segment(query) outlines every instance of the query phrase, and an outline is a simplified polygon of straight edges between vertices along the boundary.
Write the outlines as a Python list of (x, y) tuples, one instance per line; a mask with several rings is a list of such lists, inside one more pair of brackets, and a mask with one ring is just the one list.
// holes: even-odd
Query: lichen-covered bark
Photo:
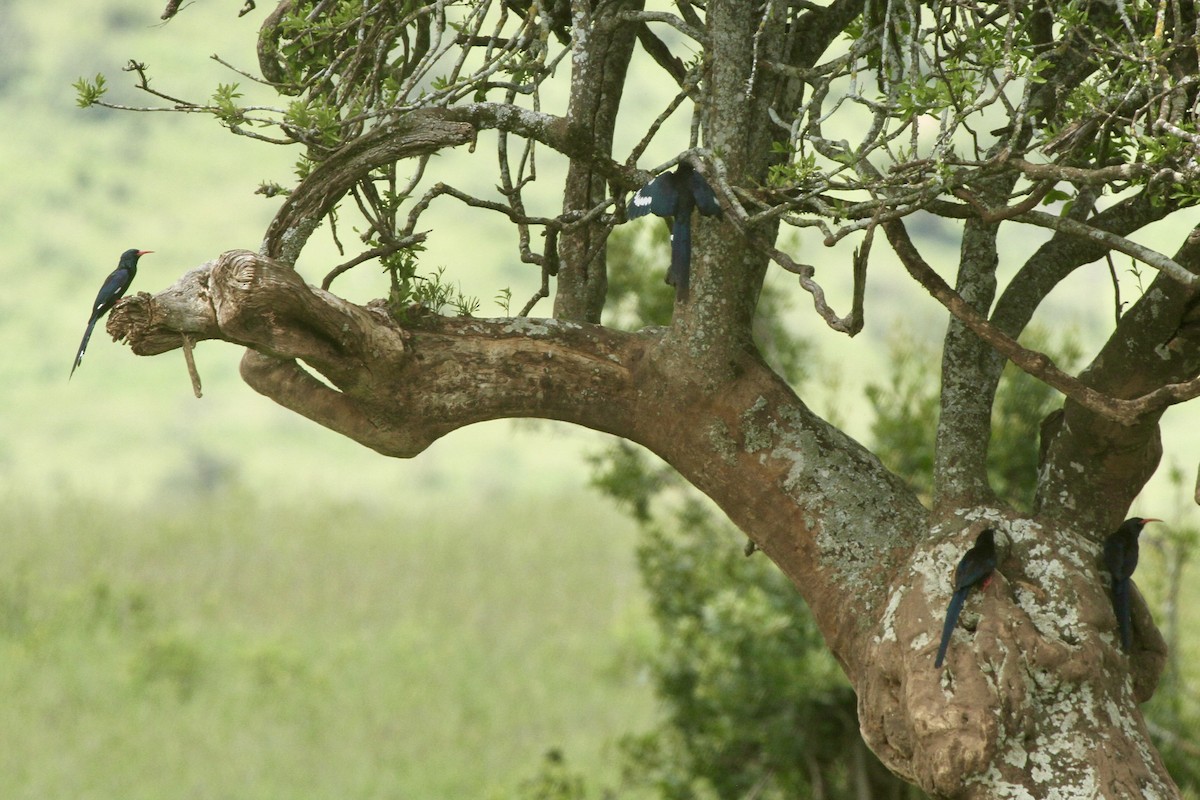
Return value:
[[(968, 798), (1178, 796), (1155, 754), (1136, 704), (1150, 696), (1165, 658), (1165, 644), (1150, 630), (1131, 661), (1120, 654), (1108, 599), (1097, 568), (1099, 546), (1071, 531), (1057, 529), (998, 509), (980, 508), (961, 514), (942, 529), (951, 535), (934, 547), (917, 549), (911, 557), (908, 580), (894, 582), (882, 627), (871, 646), (869, 662), (879, 667), (859, 685), (861, 722), (868, 741), (885, 762), (936, 795)], [(1000, 562), (994, 582), (969, 600), (942, 670), (931, 667), (954, 565), (979, 530), (988, 525), (1001, 531)], [(1147, 621), (1143, 605), (1138, 618)]]
[[(1039, 503), (1045, 515), (1076, 521), (1098, 531), (1114, 530), (1131, 502), (1157, 466), (1161, 453), (1158, 423), (1162, 411), (1145, 416), (1137, 425), (1121, 425), (1067, 402), (1062, 415), (1051, 422), (1043, 436), (1047, 451), (1039, 488)], [(1158, 387), (1192, 379), (1200, 370), (1200, 333), (1191, 322), (1200, 306), (1200, 290), (1183, 286), (1161, 274), (1132, 308), (1124, 314), (1108, 342), (1080, 377), (1090, 386), (1114, 397), (1133, 397)], [(1175, 256), (1178, 263), (1200, 275), (1200, 243), (1189, 239)]]
[[(988, 384), (980, 385), (979, 376), (1003, 360), (993, 349), (968, 329), (962, 321), (952, 317), (943, 341), (941, 403), (935, 453), (934, 478), (934, 507), (940, 511), (957, 507), (987, 503), (994, 500), (987, 473), (987, 458), (994, 394), (987, 391)], [(997, 243), (999, 224), (976, 219), (966, 221), (961, 245), (956, 290), (976, 311), (987, 316), (996, 293)], [(991, 180), (982, 190), (989, 205), (1001, 204), (1012, 188), (1016, 176), (1002, 176)]]
[[(636, 28), (630, 25), (616, 26), (604, 24), (606, 16), (618, 11), (641, 9), (643, 2), (599, 3), (594, 9), (591, 0), (574, 0), (572, 7), (573, 46), (571, 92), (568, 114), (580, 127), (580, 134), (588, 138), (591, 152), (607, 156), (611, 154), (614, 131), (626, 82), (626, 73), (636, 39)], [(606, 248), (607, 228), (601, 221), (567, 227), (559, 238), (559, 271), (554, 313), (558, 318), (598, 323), (607, 293)], [(568, 167), (563, 202), (563, 213), (584, 213), (603, 202), (608, 195), (608, 186), (603, 173), (590, 161), (573, 159)]]

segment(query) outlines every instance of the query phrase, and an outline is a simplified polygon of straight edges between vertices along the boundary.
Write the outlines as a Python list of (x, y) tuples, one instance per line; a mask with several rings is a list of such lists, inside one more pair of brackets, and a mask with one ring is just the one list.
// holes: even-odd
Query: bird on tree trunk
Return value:
[(1119, 634), (1122, 650), (1127, 652), (1131, 649), (1132, 637), (1131, 611), (1129, 594), (1131, 577), (1137, 566), (1139, 554), (1139, 536), (1146, 524), (1163, 520), (1152, 518), (1133, 517), (1123, 522), (1116, 531), (1107, 538), (1103, 551), (1104, 568), (1108, 571), (1111, 577), (1112, 599), (1114, 611), (1118, 624)]
[(91, 315), (72, 367), (69, 379), (81, 362), (94, 327), (97, 321), (115, 305), (128, 289), (136, 274), (139, 257), (154, 251), (131, 249), (121, 255), (117, 268), (108, 275), (99, 292), (93, 305)]
[(671, 263), (665, 282), (675, 287), (677, 298), (686, 301), (689, 295), (691, 247), (691, 220), (693, 208), (705, 216), (719, 216), (721, 211), (712, 188), (688, 161), (681, 161), (673, 172), (663, 173), (637, 191), (627, 206), (627, 216), (631, 219), (650, 214), (672, 218), (671, 251)]
[(963, 556), (955, 569), (954, 592), (947, 609), (942, 635), (935, 663), (935, 668), (941, 668), (950, 639), (964, 604), (972, 589), (978, 585), (981, 589), (986, 587), (990, 581), (997, 562), (994, 534), (994, 530), (989, 528), (979, 534), (974, 545)]

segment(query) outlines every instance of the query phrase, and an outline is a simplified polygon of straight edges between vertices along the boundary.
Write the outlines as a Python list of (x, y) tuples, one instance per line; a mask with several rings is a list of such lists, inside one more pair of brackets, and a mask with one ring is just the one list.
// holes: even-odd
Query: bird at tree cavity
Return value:
[(712, 188), (688, 161), (681, 161), (673, 172), (662, 173), (637, 191), (627, 206), (627, 217), (631, 219), (649, 214), (672, 218), (671, 251), (671, 263), (666, 279), (667, 284), (675, 287), (677, 298), (686, 301), (689, 295), (691, 248), (691, 220), (693, 208), (705, 216), (719, 216), (721, 211)]
[(985, 588), (990, 582), (997, 563), (994, 534), (994, 529), (989, 528), (982, 531), (977, 537), (975, 543), (963, 556), (956, 567), (954, 579), (954, 591), (947, 609), (940, 643), (934, 667), (941, 669), (950, 639), (966, 599), (974, 587)]
[(1155, 518), (1133, 517), (1124, 521), (1115, 532), (1106, 539), (1103, 550), (1103, 563), (1111, 578), (1112, 602), (1118, 625), (1120, 642), (1123, 651), (1127, 652), (1131, 649), (1132, 635), (1131, 613), (1129, 594), (1131, 577), (1137, 566), (1139, 554), (1139, 536), (1146, 524), (1163, 521)]
[(132, 248), (127, 250), (121, 255), (117, 268), (108, 275), (95, 299), (89, 320), (72, 367), (69, 379), (81, 362), (94, 327), (97, 321), (115, 305), (127, 291), (136, 274), (139, 257), (154, 251)]

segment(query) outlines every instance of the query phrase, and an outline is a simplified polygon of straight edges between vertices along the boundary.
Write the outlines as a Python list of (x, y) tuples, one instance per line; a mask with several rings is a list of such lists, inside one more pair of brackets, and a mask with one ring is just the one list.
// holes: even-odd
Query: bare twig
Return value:
[(195, 363), (193, 351), (194, 343), (192, 337), (185, 333), (181, 333), (182, 348), (186, 364), (191, 381), (194, 395), (198, 399), (202, 397), (202, 393), (201, 380)]
[(337, 266), (328, 273), (322, 281), (321, 288), (328, 290), (335, 279), (356, 266), (372, 259), (381, 258), (420, 243), (426, 239), (427, 234), (422, 232), (413, 234), (379, 247), (363, 252), (346, 262)]

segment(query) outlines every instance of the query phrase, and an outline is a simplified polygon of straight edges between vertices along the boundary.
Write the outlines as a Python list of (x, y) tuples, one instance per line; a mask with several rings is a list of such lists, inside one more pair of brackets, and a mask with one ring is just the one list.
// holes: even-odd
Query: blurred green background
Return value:
[[(196, 351), (205, 397), (195, 400), (180, 353), (142, 359), (110, 341), (100, 324), (74, 380), (66, 379), (95, 291), (126, 247), (148, 249), (132, 291), (154, 292), (228, 248), (255, 248), (279, 202), (253, 193), (262, 180), (289, 184), (296, 152), (234, 138), (207, 117), (76, 109), (74, 80), (105, 73), (111, 102), (155, 105), (120, 68), (131, 59), (148, 64), (155, 87), (174, 96), (204, 100), (219, 82), (248, 83), (208, 58), (211, 53), (253, 71), (255, 33), (267, 7), (238, 20), (239, 3), (194, 2), (167, 26), (158, 24), (163, 2), (120, 0), (75, 4), (0, 1), (0, 276), (0, 612), (0, 798), (99, 797), (472, 797), (511, 791), (551, 747), (563, 747), (577, 768), (604, 777), (616, 772), (613, 738), (652, 725), (659, 713), (642, 663), (656, 645), (634, 559), (635, 526), (589, 488), (586, 458), (604, 443), (603, 436), (553, 423), (490, 423), (455, 432), (412, 461), (389, 460), (291, 414), (246, 388), (237, 376), (238, 348), (205, 342)], [(826, 331), (787, 275), (770, 278), (787, 299), (787, 326), (816, 346), (805, 397), (865, 441), (872, 422), (862, 388), (883, 370), (897, 334), (936, 341), (946, 316), (884, 257), (874, 261), (866, 331), (853, 341)], [(539, 283), (533, 268), (517, 263), (512, 233), (493, 214), (446, 203), (432, 210), (427, 264), (481, 299), (483, 316), (502, 313), (491, 298), (507, 287), (518, 309)], [(1096, 264), (1058, 289), (1037, 320), (1072, 330), (1088, 352), (1111, 322), (1108, 270)], [(792, 246), (817, 265), (836, 308), (848, 306), (849, 246), (825, 252), (815, 239)], [(1200, 443), (1195, 406), (1169, 412), (1166, 462), (1191, 475)], [(1155, 517), (1191, 514), (1161, 472), (1133, 512)], [(386, 293), (383, 276), (368, 266), (339, 281), (334, 289), (359, 302)], [(320, 233), (299, 267), (315, 283), (338, 258)], [(466, 182), (490, 180), (471, 155), (456, 152), (433, 165)], [(935, 250), (952, 259), (955, 232), (927, 219), (913, 226)], [(686, 138), (665, 135), (642, 164), (653, 168)], [(1040, 240), (1026, 236), (1006, 252), (1009, 275)], [(550, 214), (559, 196), (550, 180), (540, 196)]]
[[(275, 406), (240, 383), (237, 348), (201, 343), (196, 352), (205, 397), (194, 399), (181, 355), (139, 359), (97, 327), (82, 365), (68, 383), (69, 367), (98, 287), (126, 247), (149, 249), (131, 291), (159, 292), (185, 271), (233, 247), (255, 248), (280, 201), (253, 193), (262, 180), (289, 182), (296, 152), (236, 140), (207, 117), (76, 109), (73, 81), (105, 72), (114, 102), (147, 105), (121, 68), (131, 58), (148, 64), (156, 89), (204, 100), (218, 81), (247, 83), (209, 59), (211, 53), (252, 68), (255, 33), (265, 10), (239, 20), (229, 3), (190, 4), (169, 26), (157, 24), (164, 3), (117, 0), (84, 4), (0, 2), (0, 164), (0, 270), (8, 290), (0, 300), (0, 738), (0, 798), (305, 797), (475, 797), (510, 789), (537, 767), (546, 749), (561, 746), (580, 767), (599, 774), (614, 771), (613, 737), (651, 722), (655, 705), (636, 656), (651, 634), (634, 565), (634, 528), (587, 486), (584, 454), (600, 437), (560, 425), (495, 423), (452, 434), (414, 461), (386, 459)], [(497, 315), (493, 295), (522, 276), (497, 245), (485, 261), (486, 275), (462, 278)], [(387, 292), (381, 274), (368, 268), (337, 287), (361, 301)], [(315, 246), (310, 279), (316, 282), (337, 256), (323, 240)], [(505, 229), (485, 218), (471, 224), (485, 234)]]

